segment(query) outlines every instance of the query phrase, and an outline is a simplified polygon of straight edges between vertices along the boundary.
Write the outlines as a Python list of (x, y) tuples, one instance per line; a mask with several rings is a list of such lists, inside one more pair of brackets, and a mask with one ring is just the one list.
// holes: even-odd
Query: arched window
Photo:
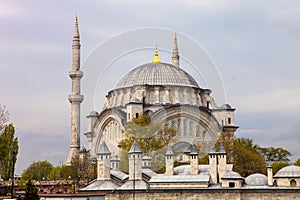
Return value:
[(175, 121), (171, 121), (171, 128), (176, 129), (176, 122)]
[(188, 120), (184, 119), (183, 125), (184, 131), (183, 129), (184, 133), (183, 132), (184, 136), (187, 136), (189, 134), (187, 133), (188, 131), (187, 125), (187, 121)]
[(178, 136), (181, 136), (182, 133), (181, 128), (181, 119), (178, 119), (177, 126), (178, 132)]
[(155, 102), (155, 92), (154, 91), (150, 91), (150, 102), (151, 104)]
[(196, 127), (196, 137), (200, 137), (200, 126), (198, 124)]
[(193, 137), (194, 135), (194, 125), (192, 121), (190, 121), (189, 125), (190, 137)]
[(165, 103), (164, 100), (164, 91), (160, 91), (159, 94), (159, 102), (161, 103)]
[(293, 178), (290, 182), (290, 186), (292, 187), (296, 187), (297, 185), (295, 178), (294, 180)]
[(169, 99), (170, 103), (174, 103), (174, 92), (172, 89), (169, 93)]

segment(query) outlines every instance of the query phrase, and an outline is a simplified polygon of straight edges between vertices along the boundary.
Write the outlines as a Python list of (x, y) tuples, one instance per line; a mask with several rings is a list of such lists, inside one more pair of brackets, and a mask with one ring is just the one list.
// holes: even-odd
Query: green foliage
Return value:
[(158, 172), (164, 171), (165, 158), (164, 157), (165, 150), (169, 143), (174, 140), (177, 131), (175, 129), (168, 127), (164, 127), (160, 124), (156, 123), (152, 123), (150, 116), (144, 114), (139, 116), (138, 118), (133, 118), (133, 120), (125, 125), (125, 138), (119, 142), (119, 146), (123, 151), (120, 158), (120, 169), (124, 171), (128, 171), (128, 159), (127, 153), (130, 149), (134, 140), (137, 142), (142, 152), (152, 157), (153, 161), (152, 169)]
[(124, 172), (128, 173), (129, 172), (129, 168), (128, 164), (129, 166), (128, 155), (128, 151), (122, 150), (121, 148), (120, 161), (120, 169)]
[(93, 165), (92, 165), (88, 154), (84, 154), (80, 157), (77, 157), (72, 160), (70, 168), (71, 168), (71, 172), (70, 176), (73, 178), (77, 177), (78, 179), (85, 180), (90, 180), (94, 178), (94, 169)]
[(266, 164), (264, 158), (258, 151), (258, 146), (253, 144), (252, 140), (243, 138), (239, 138), (234, 140), (234, 170), (240, 174), (241, 176), (245, 177), (251, 174), (256, 173), (261, 173), (265, 174), (266, 172)]
[(288, 162), (282, 161), (276, 161), (274, 162), (273, 162), (271, 166), (272, 166), (273, 170), (273, 174), (275, 175), (278, 171), (284, 167), (288, 166), (289, 165)]
[(267, 147), (263, 148), (259, 148), (259, 150), (265, 157), (266, 161), (273, 161), (271, 162), (278, 161), (282, 161), (287, 162), (289, 161), (288, 156), (291, 156), (291, 153), (287, 150), (280, 147), (278, 148), (270, 147)]
[(199, 157), (198, 159), (198, 163), (201, 164), (209, 164), (209, 158), (208, 154), (202, 157)]
[(38, 189), (33, 183), (30, 179), (26, 184), (25, 194), (24, 198), (21, 199), (24, 200), (38, 200), (41, 198), (38, 195)]
[(53, 165), (47, 161), (39, 161), (37, 162), (33, 162), (28, 168), (23, 171), (22, 176), (22, 180), (43, 180), (43, 178), (45, 178), (49, 175), (53, 168)]
[(64, 180), (68, 179), (69, 176), (72, 176), (72, 171), (70, 166), (64, 165), (62, 166), (58, 166), (53, 168), (47, 177), (48, 180)]
[(15, 136), (15, 129), (13, 125), (14, 124), (8, 124), (1, 127), (2, 128), (3, 127), (2, 131), (0, 135), (0, 162), (2, 178), (7, 181), (12, 175), (12, 166), (15, 165), (19, 148), (18, 144), (18, 140)]
[(295, 163), (294, 165), (299, 166), (300, 166), (300, 158), (298, 158)]
[(125, 126), (125, 138), (119, 142), (119, 147), (126, 151), (129, 151), (134, 140), (136, 140), (140, 148), (143, 152), (148, 154), (154, 151), (156, 151), (166, 147), (174, 138), (176, 134), (176, 130), (172, 128), (168, 127), (164, 127), (160, 124), (151, 123), (151, 118), (147, 115), (141, 115), (137, 118), (134, 118), (132, 122), (128, 122)]
[(9, 119), (9, 115), (8, 111), (5, 110), (5, 106), (2, 106), (0, 103), (0, 133), (2, 133), (2, 131), (6, 125), (6, 123), (7, 123)]
[(241, 146), (253, 152), (259, 153), (259, 148), (260, 148), (257, 144), (253, 144), (253, 140), (248, 138), (236, 138), (236, 140), (240, 146)]
[(221, 132), (221, 133), (216, 143), (215, 147), (217, 151), (219, 151), (220, 145), (221, 143), (226, 151), (227, 157), (227, 162), (229, 163), (233, 163), (234, 161), (234, 138), (232, 133), (230, 132)]

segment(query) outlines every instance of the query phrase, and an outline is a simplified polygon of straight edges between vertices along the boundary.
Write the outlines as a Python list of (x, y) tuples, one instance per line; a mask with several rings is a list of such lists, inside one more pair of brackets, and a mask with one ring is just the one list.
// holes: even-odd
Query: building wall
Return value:
[(184, 199), (195, 200), (201, 199), (206, 200), (250, 200), (248, 199), (263, 200), (269, 199), (276, 200), (288, 200), (292, 199), (296, 200), (300, 200), (300, 190), (294, 189), (296, 190), (282, 189), (284, 190), (276, 189), (265, 190), (237, 189), (206, 189), (202, 190), (156, 190), (145, 192), (141, 192), (137, 191), (134, 193), (131, 191), (124, 191), (120, 192), (116, 191), (112, 193), (107, 194), (105, 198), (106, 200), (143, 199), (168, 200), (180, 200)]
[(277, 186), (290, 187), (291, 185), (291, 181), (294, 180), (296, 181), (296, 186), (299, 187), (300, 187), (300, 178), (274, 178), (275, 181), (276, 179), (277, 185)]

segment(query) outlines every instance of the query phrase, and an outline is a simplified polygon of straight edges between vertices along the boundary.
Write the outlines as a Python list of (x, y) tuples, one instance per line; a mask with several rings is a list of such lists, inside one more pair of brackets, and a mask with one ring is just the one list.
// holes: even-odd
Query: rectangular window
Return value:
[(229, 116), (228, 120), (228, 124), (231, 124), (231, 118)]

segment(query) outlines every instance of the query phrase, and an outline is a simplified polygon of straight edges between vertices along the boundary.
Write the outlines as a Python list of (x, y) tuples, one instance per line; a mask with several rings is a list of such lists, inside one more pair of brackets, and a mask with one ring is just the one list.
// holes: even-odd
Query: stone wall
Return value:
[(134, 193), (131, 191), (115, 191), (106, 195), (105, 200), (129, 200), (133, 199), (154, 200), (180, 200), (184, 199), (195, 200), (201, 199), (206, 200), (259, 200), (283, 200), (287, 199), (288, 200), (292, 199), (296, 200), (300, 200), (300, 188), (296, 189), (275, 189), (270, 189), (212, 189), (190, 190), (151, 190), (146, 192), (144, 191), (135, 191)]

